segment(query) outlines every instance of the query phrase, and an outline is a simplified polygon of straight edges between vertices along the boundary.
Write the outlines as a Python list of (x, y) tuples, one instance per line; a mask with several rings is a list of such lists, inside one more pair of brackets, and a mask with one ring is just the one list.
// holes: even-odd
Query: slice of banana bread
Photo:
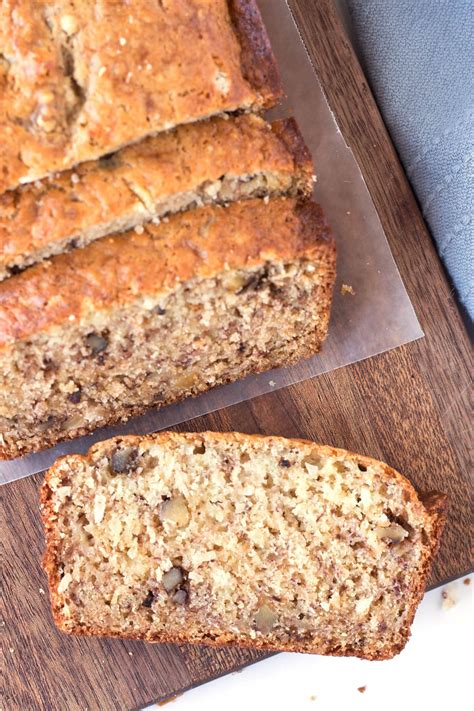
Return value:
[(274, 104), (281, 94), (281, 87), (275, 62), (255, 0), (177, 0), (162, 2), (139, 0), (131, 2), (97, 2), (93, 0), (56, 0), (52, 3), (35, 0), (4, 0), (0, 6), (0, 192), (42, 177), (52, 171), (67, 169), (80, 162), (97, 158), (146, 136), (179, 124), (238, 109), (260, 109)]
[(312, 203), (300, 204), (293, 198), (278, 198), (267, 202), (256, 199), (231, 204), (227, 207), (207, 206), (172, 216), (160, 225), (147, 224), (140, 231), (103, 238), (81, 249), (52, 258), (0, 283), (0, 458), (13, 457), (121, 420), (155, 405), (164, 405), (248, 374), (295, 362), (316, 353), (326, 335), (335, 273), (335, 243), (319, 206)]
[(157, 642), (229, 644), (259, 648), (381, 659), (392, 657), (404, 647), (417, 605), (422, 597), (432, 555), (437, 549), (443, 523), (444, 494), (433, 494), (423, 502), (405, 477), (377, 460), (306, 441), (228, 433), (185, 434), (165, 432), (145, 437), (116, 438), (94, 445), (86, 456), (73, 455), (59, 459), (48, 472), (42, 490), (42, 513), (47, 543), (44, 565), (48, 574), (55, 622), (66, 633), (128, 637)]
[(203, 203), (224, 203), (244, 198), (281, 195), (308, 196), (312, 193), (312, 160), (294, 120), (277, 121), (271, 126), (255, 115), (243, 115), (238, 117), (216, 118), (180, 127), (144, 140), (103, 159), (83, 163), (74, 170), (62, 173), (53, 178), (29, 184), (0, 196), (0, 280), (44, 258), (84, 245), (107, 234), (132, 228), (149, 220)]

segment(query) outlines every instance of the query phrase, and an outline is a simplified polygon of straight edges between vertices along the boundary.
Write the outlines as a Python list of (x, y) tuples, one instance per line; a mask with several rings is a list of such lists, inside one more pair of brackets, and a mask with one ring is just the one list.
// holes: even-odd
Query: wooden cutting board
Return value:
[[(330, 105), (348, 144), (352, 147), (366, 181), (426, 337), (385, 354), (198, 419), (176, 429), (234, 430), (303, 437), (379, 457), (405, 473), (419, 490), (440, 489), (450, 495), (449, 520), (430, 583), (442, 583), (471, 569), (468, 458), (469, 342), (453, 294), (367, 84), (330, 0), (291, 0), (292, 7)], [(70, 638), (57, 632), (51, 620), (45, 578), (41, 570), (42, 534), (38, 513), (37, 492), (43, 476), (37, 475), (0, 488), (4, 552), (1, 638), (5, 653), (5, 694), (1, 707), (6, 710), (99, 711), (134, 709), (179, 693), (189, 687), (258, 660), (264, 655), (237, 649), (212, 650), (200, 647), (145, 644), (102, 639)]]

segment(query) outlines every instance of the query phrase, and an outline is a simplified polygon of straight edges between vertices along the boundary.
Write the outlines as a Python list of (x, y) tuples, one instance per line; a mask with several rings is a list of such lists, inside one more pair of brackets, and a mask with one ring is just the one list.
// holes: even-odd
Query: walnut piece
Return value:
[(162, 582), (167, 593), (171, 596), (171, 600), (177, 605), (183, 605), (187, 603), (189, 595), (189, 586), (187, 582), (187, 571), (178, 566), (174, 566), (163, 575)]
[(126, 447), (124, 448), (115, 450), (112, 454), (110, 461), (112, 472), (115, 474), (129, 474), (136, 468), (139, 451), (136, 447)]
[(62, 426), (62, 429), (67, 430), (76, 429), (82, 427), (86, 424), (84, 417), (78, 414), (76, 414), (66, 419)]
[(104, 351), (108, 346), (108, 340), (102, 336), (96, 333), (92, 333), (87, 335), (85, 340), (87, 345), (91, 351), (92, 355), (96, 355)]
[(258, 631), (262, 632), (264, 634), (269, 634), (275, 625), (277, 620), (277, 616), (275, 611), (267, 605), (263, 604), (260, 608), (255, 616), (255, 625)]
[(397, 544), (403, 541), (409, 534), (407, 530), (397, 523), (393, 523), (386, 527), (377, 527), (377, 533), (378, 537), (389, 542), (393, 544)]
[(179, 589), (173, 594), (172, 599), (173, 602), (178, 605), (183, 605), (187, 602), (188, 598), (188, 594), (186, 590), (184, 589)]
[(225, 275), (222, 279), (223, 286), (227, 290), (236, 292), (240, 290), (243, 286), (246, 280), (245, 276), (239, 273), (232, 272)]
[(181, 389), (189, 389), (193, 387), (196, 383), (198, 381), (198, 377), (197, 373), (189, 372), (177, 378), (175, 382), (176, 388)]
[(190, 515), (185, 498), (181, 495), (180, 495), (165, 501), (160, 505), (159, 512), (159, 517), (162, 523), (167, 522), (172, 523), (179, 528), (183, 528), (187, 526), (190, 520)]
[(177, 587), (181, 585), (184, 580), (183, 572), (180, 567), (173, 567), (164, 574), (162, 580), (164, 588), (169, 593), (176, 589)]

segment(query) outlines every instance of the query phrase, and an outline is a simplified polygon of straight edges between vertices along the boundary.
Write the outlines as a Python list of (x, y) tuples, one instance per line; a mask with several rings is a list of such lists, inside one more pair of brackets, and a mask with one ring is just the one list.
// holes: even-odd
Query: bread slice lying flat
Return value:
[(255, 115), (248, 114), (236, 117), (217, 118), (180, 127), (147, 139), (97, 161), (90, 161), (41, 182), (32, 183), (0, 196), (0, 280), (50, 256), (83, 246), (110, 233), (129, 229), (167, 214), (208, 203), (226, 203), (245, 198), (282, 195), (309, 196), (313, 187), (311, 159), (294, 120), (277, 121), (270, 125)]
[(255, 372), (287, 364), (316, 353), (326, 336), (335, 272), (335, 243), (318, 205), (287, 199), (242, 201), (225, 207), (208, 206), (172, 216), (160, 225), (147, 224), (140, 235), (135, 232), (108, 237), (35, 266), (0, 283), (0, 458), (10, 458), (139, 414), (152, 406), (161, 406)]
[(398, 653), (407, 641), (413, 616), (423, 593), (431, 559), (437, 549), (443, 523), (444, 494), (433, 494), (423, 502), (405, 477), (377, 460), (306, 441), (228, 433), (185, 434), (165, 432), (145, 437), (116, 438), (93, 446), (86, 456), (68, 456), (58, 460), (46, 475), (41, 496), (47, 547), (44, 562), (49, 578), (54, 620), (66, 633), (125, 637), (157, 642), (188, 642), (216, 645), (233, 644), (257, 648), (386, 659)]

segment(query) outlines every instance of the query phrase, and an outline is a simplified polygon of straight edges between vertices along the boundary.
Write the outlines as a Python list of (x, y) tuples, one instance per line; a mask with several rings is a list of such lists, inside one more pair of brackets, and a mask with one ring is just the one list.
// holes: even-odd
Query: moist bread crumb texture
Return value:
[(118, 438), (95, 445), (85, 457), (71, 456), (58, 460), (47, 475), (42, 492), (42, 512), (47, 538), (46, 563), (56, 624), (65, 632), (129, 637), (149, 640), (226, 644), (381, 659), (393, 656), (404, 647), (415, 610), (423, 592), (427, 571), (441, 532), (443, 495), (433, 495), (425, 508), (408, 481), (384, 464), (368, 458), (298, 440), (219, 433), (190, 434), (162, 433), (146, 437)]
[(103, 240), (36, 266), (0, 284), (0, 450), (3, 457), (13, 457), (142, 413), (150, 406), (162, 406), (254, 372), (292, 363), (317, 351), (326, 336), (335, 271), (335, 243), (318, 206), (310, 202), (302, 206), (292, 199), (278, 199), (266, 204), (258, 199), (223, 207), (205, 207), (171, 217), (168, 223), (146, 226), (142, 234), (120, 235)]

